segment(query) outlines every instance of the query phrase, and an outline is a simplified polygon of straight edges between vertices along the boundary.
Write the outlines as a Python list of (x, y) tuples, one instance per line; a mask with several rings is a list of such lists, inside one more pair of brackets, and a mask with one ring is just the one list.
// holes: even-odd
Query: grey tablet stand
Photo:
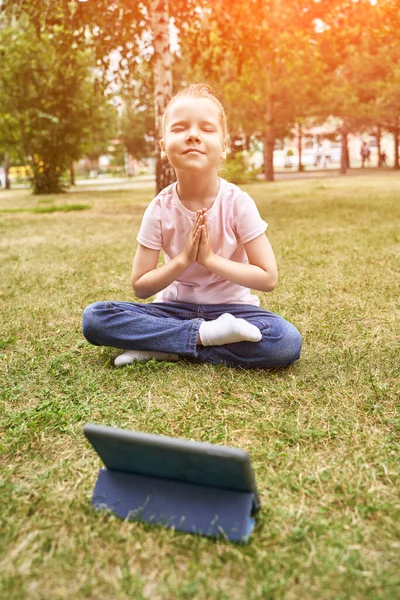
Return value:
[[(221, 474), (222, 487), (217, 487), (217, 478), (212, 485), (183, 480), (182, 473), (176, 466), (180, 459), (183, 463), (188, 460), (183, 450), (187, 444), (190, 449), (194, 444), (197, 451), (204, 445), (205, 460), (209, 460), (210, 448), (222, 449), (240, 457), (248, 454), (236, 449), (178, 440), (182, 447), (176, 452), (176, 440), (162, 436), (149, 435), (153, 444), (158, 437), (165, 447), (156, 449), (150, 445), (143, 450), (140, 446), (137, 450), (145, 463), (141, 468), (142, 473), (134, 473), (121, 470), (118, 462), (110, 466), (110, 456), (115, 450), (116, 439), (111, 440), (105, 436), (103, 447), (101, 437), (93, 437), (93, 431), (97, 434), (104, 432), (110, 435), (112, 429), (88, 424), (84, 429), (86, 435), (108, 468), (100, 469), (93, 494), (92, 505), (97, 508), (109, 510), (123, 519), (130, 519), (152, 524), (161, 524), (169, 528), (210, 537), (221, 537), (236, 542), (243, 542), (247, 540), (254, 526), (254, 520), (251, 515), (257, 507), (256, 495), (252, 490), (226, 489), (226, 472)], [(164, 450), (165, 463), (168, 462), (168, 443), (172, 446), (171, 462), (175, 463), (176, 479), (170, 478), (173, 470), (166, 468), (168, 478), (143, 473), (147, 471), (152, 471), (151, 466), (155, 464), (152, 449), (157, 457), (157, 451)], [(147, 434), (131, 432), (123, 433), (144, 438)], [(232, 458), (232, 471), (238, 468), (238, 463)], [(230, 459), (228, 455), (226, 465), (229, 472)], [(197, 455), (200, 462), (202, 455), (201, 450)], [(218, 455), (210, 458), (218, 462)], [(249, 463), (246, 468), (251, 468)]]

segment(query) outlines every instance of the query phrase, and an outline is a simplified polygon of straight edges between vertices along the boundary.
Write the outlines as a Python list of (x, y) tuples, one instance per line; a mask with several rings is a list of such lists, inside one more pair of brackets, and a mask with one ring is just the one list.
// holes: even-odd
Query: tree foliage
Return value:
[(149, 62), (144, 61), (140, 67), (136, 81), (129, 92), (121, 95), (120, 120), (120, 135), (127, 151), (133, 157), (139, 160), (153, 155), (155, 143), (155, 129), (154, 100), (152, 74)]
[(375, 4), (367, 0), (360, 0), (356, 2), (349, 0), (333, 0), (326, 8), (320, 22), (321, 31), (319, 44), (324, 66), (325, 78), (323, 101), (316, 110), (322, 120), (329, 116), (335, 116), (341, 121), (340, 132), (342, 136), (342, 157), (341, 172), (345, 173), (347, 166), (347, 135), (373, 129), (374, 127), (383, 123), (389, 88), (398, 69), (399, 43), (399, 19), (393, 15), (393, 1), (380, 0)]
[(239, 0), (228, 3), (220, 1), (205, 2), (203, 6), (201, 30), (195, 31), (191, 25), (182, 25), (185, 34), (184, 53), (190, 55), (194, 64), (201, 67), (207, 78), (218, 82), (227, 107), (237, 128), (246, 134), (250, 128), (263, 139), (265, 151), (265, 171), (267, 179), (272, 180), (273, 176), (272, 159), (276, 136), (282, 136), (290, 129), (299, 117), (306, 116), (320, 90), (314, 83), (319, 77), (321, 68), (314, 23), (321, 11), (320, 3), (310, 0), (290, 0), (283, 2), (272, 0)]
[(347, 145), (347, 134), (369, 128), (379, 123), (397, 127), (399, 110), (398, 95), (400, 32), (398, 2), (394, 0), (322, 0), (236, 0), (230, 3), (219, 0), (204, 0), (192, 22), (181, 20), (183, 62), (190, 56), (191, 69), (219, 89), (231, 116), (231, 129), (258, 134), (264, 140), (266, 177), (271, 180), (273, 176), (272, 160), (275, 137), (282, 137), (297, 123), (302, 123), (313, 117), (323, 122), (329, 115), (340, 118), (344, 149)]
[[(323, 121), (330, 115), (340, 120), (345, 161), (347, 133), (379, 128), (399, 136), (400, 74), (400, 13), (397, 0), (176, 0), (168, 4), (167, 0), (90, 0), (82, 4), (76, 0), (3, 0), (0, 7), (4, 22), (0, 38), (3, 57), (0, 78), (1, 112), (0, 151), (15, 148), (31, 161), (35, 190), (44, 189), (52, 181), (60, 183), (59, 176), (68, 163), (85, 151), (99, 152), (114, 124), (112, 110), (104, 104), (103, 95), (107, 88), (119, 97), (124, 107), (119, 120), (119, 133), (130, 153), (137, 158), (155, 150), (160, 134), (160, 117), (172, 93), (171, 71), (175, 73), (174, 88), (193, 80), (204, 80), (213, 85), (227, 108), (232, 138), (248, 139), (254, 135), (263, 141), (266, 179), (273, 180), (273, 152), (276, 140), (310, 119)], [(173, 57), (170, 50), (169, 17), (174, 19), (179, 34), (180, 56)], [(158, 160), (157, 179), (160, 188), (169, 182), (172, 174)]]
[(77, 160), (95, 137), (104, 137), (104, 129), (109, 121), (110, 111), (104, 101), (102, 87), (95, 77), (90, 53), (73, 43), (71, 35), (56, 19), (50, 27), (45, 27), (28, 13), (15, 14), (9, 25), (0, 30), (0, 52), (2, 56), (2, 68), (0, 72), (0, 116), (2, 124), (2, 144), (6, 149), (12, 148), (21, 161), (30, 166), (33, 193), (51, 193), (63, 190), (62, 176), (73, 160)]

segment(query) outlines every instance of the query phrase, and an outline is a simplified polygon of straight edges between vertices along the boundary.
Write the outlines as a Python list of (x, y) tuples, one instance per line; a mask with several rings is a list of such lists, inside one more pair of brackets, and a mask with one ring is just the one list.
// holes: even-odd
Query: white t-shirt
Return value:
[[(212, 206), (207, 212), (213, 252), (222, 257), (241, 263), (248, 263), (243, 245), (264, 233), (267, 228), (267, 223), (261, 219), (257, 206), (252, 198), (235, 185), (220, 178), (220, 188)], [(187, 209), (181, 202), (176, 191), (177, 184), (173, 183), (160, 192), (151, 202), (145, 211), (137, 238), (140, 244), (153, 250), (163, 250), (166, 264), (182, 251), (190, 231), (195, 221), (196, 213)], [(244, 303), (259, 306), (259, 298), (247, 288), (229, 281), (209, 271), (196, 262), (189, 266), (180, 277), (156, 295), (156, 302), (184, 302), (198, 304)]]

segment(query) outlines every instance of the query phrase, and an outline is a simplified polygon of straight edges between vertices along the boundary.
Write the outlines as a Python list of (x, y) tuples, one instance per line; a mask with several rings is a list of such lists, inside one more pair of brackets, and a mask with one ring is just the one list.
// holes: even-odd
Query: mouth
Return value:
[(195, 148), (188, 148), (182, 153), (184, 154), (195, 153), (202, 154), (204, 153)]

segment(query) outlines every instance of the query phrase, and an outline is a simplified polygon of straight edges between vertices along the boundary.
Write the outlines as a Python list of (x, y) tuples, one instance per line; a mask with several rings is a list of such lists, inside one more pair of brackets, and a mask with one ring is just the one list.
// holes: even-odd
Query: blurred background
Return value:
[(172, 94), (189, 82), (209, 82), (225, 107), (228, 119), (230, 151), (222, 175), (236, 184), (255, 179), (273, 180), (277, 173), (335, 170), (344, 175), (348, 169), (399, 169), (400, 95), (400, 0), (144, 0), (0, 0), (0, 189), (29, 185), (36, 194), (56, 193), (83, 181), (118, 177), (154, 179), (157, 192), (175, 179), (168, 163), (161, 161), (158, 148), (161, 117)]

